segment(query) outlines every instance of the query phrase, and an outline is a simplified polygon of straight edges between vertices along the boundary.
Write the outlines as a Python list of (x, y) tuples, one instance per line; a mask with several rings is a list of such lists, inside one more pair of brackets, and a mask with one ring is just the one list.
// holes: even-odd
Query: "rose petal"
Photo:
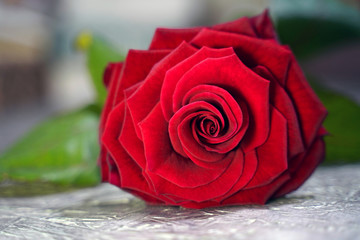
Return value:
[(258, 37), (266, 39), (272, 39), (276, 38), (276, 34), (271, 20), (269, 16), (269, 12), (267, 8), (263, 13), (257, 16), (250, 18), (250, 21), (256, 32)]
[(173, 107), (173, 102), (172, 98), (176, 85), (181, 77), (195, 65), (200, 62), (209, 57), (214, 58), (222, 57), (230, 55), (234, 53), (233, 48), (219, 49), (212, 49), (204, 47), (198, 51), (194, 54), (183, 61), (179, 63), (167, 71), (162, 88), (161, 93), (160, 100), (163, 112), (166, 120), (170, 120), (171, 116), (174, 114)]
[(243, 17), (232, 21), (216, 25), (210, 28), (216, 30), (226, 32), (239, 34), (243, 35), (247, 35), (252, 37), (256, 37), (256, 33), (252, 24), (252, 20), (251, 20), (247, 17)]
[(143, 169), (145, 169), (146, 165), (145, 152), (144, 154), (143, 142), (137, 137), (131, 116), (129, 113), (129, 110), (125, 108), (124, 120), (122, 129), (120, 134), (118, 140), (126, 151), (137, 164)]
[(113, 75), (114, 71), (118, 68), (122, 69), (123, 65), (123, 62), (118, 62), (114, 63), (108, 63), (103, 74), (103, 82), (106, 88), (108, 89)]
[[(125, 105), (123, 101), (111, 112), (109, 116), (109, 120), (106, 126), (102, 139), (103, 144), (108, 150), (111, 157), (106, 158), (110, 163), (110, 175), (109, 180), (113, 183), (122, 185), (116, 185), (135, 193), (140, 192), (145, 194), (139, 194), (140, 197), (146, 194), (147, 198), (152, 197), (156, 203), (156, 199), (161, 199), (162, 197), (157, 196), (152, 190), (143, 175), (141, 169), (127, 153), (117, 140), (118, 135), (122, 126), (122, 120), (124, 117), (124, 109)], [(119, 177), (121, 179), (115, 179)]]
[(113, 107), (113, 99), (115, 95), (117, 82), (116, 80), (118, 79), (122, 71), (123, 67), (123, 63), (115, 63), (113, 64), (109, 64), (105, 72), (106, 80), (105, 81), (109, 82), (109, 92), (102, 111), (100, 121), (99, 130), (100, 134), (99, 135), (101, 136), (108, 117), (108, 115)]
[(309, 85), (295, 59), (292, 59), (288, 73), (288, 77), (286, 82), (286, 86), (289, 94), (296, 108), (302, 130), (304, 141), (307, 147), (311, 144), (314, 139), (317, 133), (317, 131), (320, 127), (327, 114), (327, 111), (319, 99)]
[(254, 73), (255, 72), (266, 79), (270, 81), (270, 101), (273, 106), (285, 117), (287, 121), (288, 135), (288, 143), (289, 157), (290, 159), (294, 157), (305, 150), (303, 142), (302, 135), (298, 120), (298, 117), (293, 104), (291, 100), (286, 92), (274, 78), (272, 74), (270, 73), (268, 69), (263, 66), (258, 66), (253, 69)]
[(279, 197), (284, 195), (299, 188), (310, 176), (316, 168), (322, 161), (325, 155), (325, 145), (322, 137), (318, 137), (315, 141), (305, 155), (299, 167), (295, 171), (291, 172), (291, 176), (290, 180), (279, 189), (274, 195), (274, 197)]
[(189, 42), (201, 29), (201, 27), (197, 27), (199, 28), (176, 29), (161, 28), (157, 28), (155, 32), (151, 43), (149, 48), (150, 50), (157, 49), (174, 49), (178, 47), (183, 41)]
[[(210, 112), (216, 115), (220, 120), (222, 117), (220, 111), (215, 107), (208, 103), (204, 102), (195, 102), (190, 104), (189, 104), (184, 107), (175, 113), (173, 117), (169, 120), (169, 127), (168, 131), (170, 140), (175, 151), (185, 157), (188, 157), (183, 148), (187, 146), (188, 141), (193, 140), (188, 148), (193, 148), (197, 149), (205, 154), (206, 154), (206, 158), (209, 158), (209, 161), (216, 161), (222, 159), (224, 155), (213, 152), (207, 152), (205, 148), (194, 141), (194, 137), (192, 132), (191, 125), (188, 121), (190, 121), (194, 118), (191, 114), (199, 115), (199, 111), (203, 111)], [(191, 136), (187, 136), (192, 139), (187, 139), (187, 137), (183, 138), (184, 143), (181, 140), (179, 134), (186, 134), (190, 131)], [(185, 120), (188, 117), (187, 126), (184, 128), (179, 129), (179, 124)], [(188, 118), (190, 114), (190, 119)], [(199, 158), (199, 156), (196, 157)]]
[(129, 50), (128, 54), (124, 63), (123, 70), (121, 74), (120, 79), (117, 78), (117, 85), (113, 87), (115, 87), (115, 93), (113, 97), (109, 95), (109, 101), (113, 100), (112, 101), (113, 106), (115, 106), (123, 100), (124, 96), (123, 91), (128, 88), (145, 79), (145, 78), (149, 73), (150, 70), (153, 66), (167, 55), (168, 55), (170, 51), (164, 50), (154, 50), (150, 51), (140, 50)]
[[(213, 181), (219, 177), (225, 169), (208, 169), (202, 168), (193, 163), (190, 159), (182, 157), (180, 154), (175, 153), (171, 145), (168, 133), (168, 124), (163, 116), (160, 104), (159, 103), (148, 116), (140, 125), (141, 131), (143, 135), (143, 139), (147, 164), (146, 170), (150, 173), (154, 173), (171, 182), (179, 187), (197, 187)], [(153, 184), (157, 188), (157, 184)], [(153, 176), (153, 174), (148, 176)], [(155, 180), (151, 177), (153, 181)]]
[(321, 136), (322, 137), (329, 134), (329, 133), (322, 125), (319, 129), (318, 134), (319, 138)]
[[(240, 34), (255, 37), (257, 36), (261, 38), (275, 38), (275, 32), (270, 18), (269, 17), (268, 10), (265, 10), (262, 14), (251, 18), (245, 17), (240, 18), (236, 20), (216, 25), (209, 27), (215, 30)], [(190, 42), (198, 33), (203, 27), (196, 27), (194, 28), (178, 29), (160, 28), (156, 29), (149, 49), (173, 49), (180, 45), (182, 41)]]
[(100, 168), (101, 174), (101, 181), (106, 182), (109, 180), (109, 168), (106, 160), (108, 153), (105, 147), (104, 147), (102, 143), (100, 146), (100, 152), (99, 157), (97, 162)]
[[(193, 155), (196, 158), (206, 162), (214, 162), (219, 160), (223, 158), (223, 154), (225, 154), (232, 150), (236, 146), (232, 146), (239, 143), (237, 138), (233, 139), (235, 143), (233, 145), (232, 139), (223, 143), (215, 144), (208, 144), (203, 142), (203, 140), (200, 140), (197, 134), (194, 129), (195, 128), (193, 120), (199, 114), (207, 114), (202, 112), (198, 112), (189, 115), (178, 125), (177, 132), (177, 136), (179, 139), (181, 145), (187, 153), (187, 154), (191, 159)], [(217, 151), (217, 146), (219, 146), (220, 151)], [(193, 103), (197, 105), (197, 102)]]
[(271, 71), (282, 86), (284, 85), (289, 62), (292, 55), (288, 49), (284, 48), (274, 41), (272, 40), (267, 40), (250, 37), (243, 35), (222, 32), (209, 29), (202, 29), (190, 43), (196, 46), (206, 46), (216, 48), (233, 47), (238, 56), (244, 64), (252, 68), (258, 65), (264, 65)]
[(199, 85), (207, 84), (210, 85), (216, 85), (227, 90), (234, 98), (238, 102), (246, 102), (249, 114), (249, 127), (242, 143), (246, 152), (264, 143), (268, 135), (269, 131), (269, 81), (266, 80), (260, 77), (241, 63), (235, 54), (229, 56), (220, 58), (210, 58), (205, 60), (198, 64), (186, 73), (177, 84), (174, 94), (173, 99), (180, 99), (191, 89)]
[(223, 205), (227, 205), (236, 204), (236, 205), (243, 204), (265, 204), (277, 189), (280, 187), (290, 178), (288, 174), (285, 173), (273, 181), (269, 184), (264, 186), (245, 190), (240, 191), (236, 194), (227, 199), (220, 203)]
[(167, 70), (175, 65), (179, 62), (193, 54), (196, 50), (188, 44), (183, 42), (178, 48), (173, 51), (162, 60), (156, 64), (152, 70), (146, 78), (144, 82), (137, 90), (127, 101), (129, 109), (133, 119), (135, 128), (137, 135), (140, 139), (142, 138), (139, 126), (138, 125), (147, 115), (154, 107), (159, 101), (160, 96), (160, 92), (163, 82), (164, 77)]
[[(229, 191), (233, 185), (238, 179), (241, 176), (238, 174), (242, 172), (243, 162), (244, 161), (242, 152), (239, 148), (229, 156), (232, 160), (226, 171), (221, 175), (214, 181), (208, 184), (201, 186), (193, 188), (183, 188), (178, 186), (173, 183), (166, 180), (153, 173), (149, 173), (149, 175), (153, 181), (157, 191), (160, 194), (166, 194), (170, 199), (172, 195), (185, 199), (193, 201), (198, 202), (206, 201), (214, 198), (219, 197)], [(189, 178), (194, 177), (191, 175), (184, 175), (184, 178)]]
[(246, 186), (251, 180), (256, 172), (258, 166), (258, 162), (257, 155), (255, 150), (254, 150), (247, 152), (244, 156), (244, 164), (243, 171), (238, 173), (240, 177), (230, 190), (223, 195), (217, 198), (214, 198), (215, 201), (220, 202), (225, 199), (234, 194)]
[(258, 165), (257, 170), (254, 176), (250, 182), (244, 189), (248, 189), (265, 185), (272, 181), (279, 176), (286, 170), (288, 166), (287, 147), (287, 122), (285, 118), (275, 109), (271, 107), (271, 120), (269, 137), (265, 143), (256, 149), (258, 158)]
[[(249, 121), (249, 117), (245, 103), (243, 102), (238, 103), (226, 90), (213, 85), (198, 85), (187, 92), (182, 101), (182, 105), (188, 104), (189, 102), (198, 101), (204, 101), (208, 102), (212, 104), (221, 110), (224, 115), (224, 117), (228, 119), (226, 128), (227, 132), (223, 132), (221, 136), (217, 136), (212, 139), (208, 137), (207, 142), (209, 143), (213, 143), (213, 145), (203, 145), (208, 151), (212, 151), (220, 153), (225, 153), (229, 151), (235, 147), (240, 141), (244, 135), (248, 127)], [(174, 102), (176, 108), (179, 104), (176, 102)]]
[[(214, 152), (208, 152), (204, 146), (201, 142), (195, 131), (194, 133), (194, 122), (190, 123), (193, 117), (202, 112), (196, 113), (192, 113), (186, 116), (182, 121), (177, 128), (177, 132), (176, 141), (179, 141), (180, 146), (186, 157), (188, 157), (197, 165), (204, 168), (211, 169), (223, 169), (229, 165), (230, 158), (227, 158), (227, 154), (218, 154)], [(191, 134), (187, 137), (190, 139), (186, 140), (186, 134)], [(195, 156), (200, 155), (200, 158)], [(198, 153), (200, 150), (202, 154)]]
[(198, 159), (204, 162), (215, 162), (220, 160), (224, 158), (224, 155), (216, 152), (208, 151), (207, 150), (202, 144), (199, 144), (198, 139), (193, 136), (197, 134), (193, 132), (193, 128), (191, 123), (194, 117), (194, 116), (191, 115), (196, 115), (199, 113), (194, 113), (192, 114), (191, 114), (187, 117), (178, 125), (177, 130), (177, 136), (179, 139), (180, 143), (188, 157), (191, 159), (193, 158)]
[(117, 137), (121, 130), (124, 117), (124, 113), (125, 105), (123, 101), (122, 103), (117, 106), (113, 109), (109, 115), (109, 118), (106, 124), (105, 129), (102, 136), (101, 141), (104, 145), (113, 158), (111, 159), (119, 159), (118, 161), (124, 157), (123, 154), (121, 145), (117, 142)]
[(116, 163), (115, 162), (110, 155), (111, 154), (107, 154), (106, 159), (109, 169), (109, 177), (108, 182), (117, 186), (121, 186), (121, 179), (119, 170)]

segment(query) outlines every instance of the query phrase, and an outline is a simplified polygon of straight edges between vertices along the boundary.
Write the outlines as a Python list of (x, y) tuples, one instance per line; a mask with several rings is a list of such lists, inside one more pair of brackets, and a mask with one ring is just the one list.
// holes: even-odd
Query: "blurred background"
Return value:
[[(261, 13), (265, 8), (269, 9), (282, 43), (290, 45), (310, 79), (319, 90), (320, 96), (327, 100), (339, 98), (345, 106), (338, 106), (334, 109), (346, 110), (348, 105), (351, 112), (342, 114), (339, 118), (355, 118), (347, 120), (357, 125), (355, 117), (359, 115), (360, 93), (360, 0), (354, 0), (224, 0), (105, 0), (101, 1), (89, 0), (0, 0), (0, 155), (32, 128), (47, 119), (89, 105), (95, 101), (95, 90), (90, 80), (90, 76), (87, 66), (86, 52), (77, 50), (76, 41), (79, 35), (92, 36), (99, 36), (124, 55), (129, 48), (146, 49), (149, 45), (153, 33), (156, 27), (188, 27), (200, 25), (209, 25), (234, 19), (244, 15), (251, 16)], [(352, 134), (355, 130), (349, 129), (349, 134), (343, 137), (351, 142), (351, 149), (360, 148), (359, 138), (354, 139)], [(334, 153), (333, 158), (347, 160), (341, 153)], [(349, 158), (360, 161), (360, 157), (356, 151)], [(349, 152), (346, 143), (343, 152)], [(339, 125), (339, 121), (328, 124)]]

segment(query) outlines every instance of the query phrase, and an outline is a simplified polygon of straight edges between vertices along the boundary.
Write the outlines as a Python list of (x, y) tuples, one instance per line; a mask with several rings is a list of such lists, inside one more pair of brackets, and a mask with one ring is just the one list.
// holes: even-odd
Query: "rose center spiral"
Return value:
[(200, 135), (205, 136), (213, 137), (217, 137), (220, 131), (219, 121), (214, 117), (212, 116), (206, 116), (198, 119), (198, 122), (197, 127), (199, 131)]

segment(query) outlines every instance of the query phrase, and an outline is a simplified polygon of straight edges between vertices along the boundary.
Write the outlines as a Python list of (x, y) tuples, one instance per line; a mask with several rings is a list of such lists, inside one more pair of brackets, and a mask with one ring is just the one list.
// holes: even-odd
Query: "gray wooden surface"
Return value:
[(284, 198), (273, 201), (263, 206), (247, 206), (229, 207), (195, 210), (174, 207), (148, 206), (141, 201), (108, 184), (103, 184), (97, 187), (85, 189), (67, 193), (27, 198), (0, 198), (0, 239), (215, 239), (219, 240), (228, 239), (315, 239), (320, 240), (345, 239), (360, 239), (360, 165), (348, 165), (337, 167), (323, 167), (317, 170), (308, 182), (298, 190)]

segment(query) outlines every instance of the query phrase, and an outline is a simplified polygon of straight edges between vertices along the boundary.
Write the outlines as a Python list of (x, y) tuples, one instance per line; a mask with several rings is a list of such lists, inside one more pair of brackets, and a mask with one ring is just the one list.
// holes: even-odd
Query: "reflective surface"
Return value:
[(360, 165), (350, 165), (338, 167), (321, 167), (302, 188), (284, 198), (273, 201), (263, 206), (245, 206), (214, 208), (198, 210), (186, 209), (176, 207), (148, 206), (141, 201), (108, 184), (104, 184), (94, 188), (59, 194), (27, 198), (0, 198), (0, 239), (218, 239), (327, 239), (360, 239)]

